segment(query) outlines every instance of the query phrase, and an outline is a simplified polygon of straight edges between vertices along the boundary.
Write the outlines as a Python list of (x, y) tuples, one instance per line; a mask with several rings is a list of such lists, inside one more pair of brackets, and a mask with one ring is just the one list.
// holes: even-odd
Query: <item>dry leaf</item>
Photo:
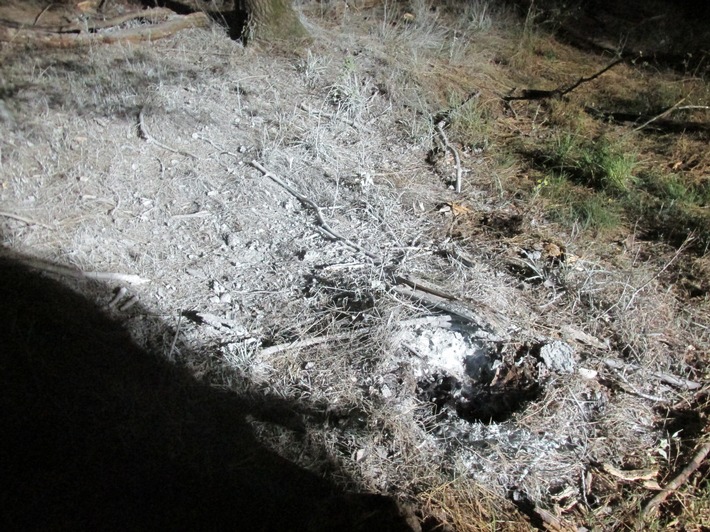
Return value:
[(642, 483), (644, 488), (651, 490), (657, 491), (661, 491), (663, 489), (656, 480), (647, 480)]
[(459, 216), (471, 212), (471, 210), (467, 207), (463, 205), (452, 202), (448, 204), (454, 216)]
[(575, 341), (595, 348), (607, 350), (609, 347), (607, 343), (599, 340), (599, 339), (571, 326), (567, 325), (561, 328), (563, 338), (568, 341)]
[(554, 258), (560, 258), (564, 256), (564, 252), (558, 245), (554, 243), (548, 242), (542, 247), (547, 256)]
[(84, 12), (95, 11), (99, 4), (99, 0), (86, 0), (76, 3), (76, 7), (79, 11)]
[(647, 480), (651, 480), (655, 478), (659, 472), (657, 468), (652, 468), (633, 470), (620, 470), (610, 464), (606, 463), (602, 465), (603, 470), (615, 477), (625, 481)]

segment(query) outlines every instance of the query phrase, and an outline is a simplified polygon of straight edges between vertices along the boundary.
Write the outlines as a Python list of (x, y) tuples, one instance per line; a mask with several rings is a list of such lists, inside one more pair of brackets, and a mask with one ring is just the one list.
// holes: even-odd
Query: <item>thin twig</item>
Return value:
[(694, 110), (699, 109), (706, 110), (710, 110), (710, 106), (706, 105), (687, 105), (685, 106), (678, 107), (674, 110)]
[(656, 396), (642, 392), (632, 385), (624, 375), (620, 371), (615, 371), (616, 375), (621, 380), (617, 382), (621, 389), (633, 395), (655, 402), (666, 403), (670, 402), (669, 400), (661, 397)]
[(261, 350), (261, 355), (270, 356), (278, 353), (284, 351), (303, 348), (330, 342), (354, 338), (364, 335), (370, 332), (371, 328), (368, 327), (345, 333), (335, 334), (304, 339), (282, 344), (275, 345)]
[(212, 214), (208, 211), (198, 211), (198, 212), (186, 214), (180, 214), (172, 215), (170, 219), (176, 220), (187, 219), (200, 218), (204, 218), (209, 216)]
[(453, 145), (451, 145), (443, 129), (443, 123), (445, 122), (441, 121), (437, 124), (436, 128), (446, 148), (451, 151), (454, 157), (456, 166), (456, 178), (455, 191), (458, 195), (461, 191), (462, 177), (462, 171), (460, 158), (458, 152)]
[(341, 121), (349, 125), (355, 129), (367, 129), (362, 125), (357, 123), (344, 117), (339, 114), (333, 114), (328, 112), (322, 111), (315, 111), (311, 109), (303, 103), (299, 107), (310, 114), (316, 114), (324, 116), (328, 118), (336, 119)]
[(52, 229), (51, 227), (43, 223), (36, 221), (32, 219), (11, 213), (0, 211), (0, 216), (10, 218), (19, 221), (23, 222), (29, 225), (37, 225), (48, 229)]
[(602, 75), (609, 70), (625, 60), (623, 58), (619, 58), (614, 61), (605, 67), (601, 70), (591, 76), (587, 77), (582, 77), (576, 82), (572, 85), (565, 89), (561, 91), (560, 95), (563, 96), (575, 89), (582, 84), (593, 80)]
[(442, 290), (432, 284), (425, 281), (407, 276), (398, 275), (394, 277), (396, 283), (406, 285), (415, 290), (428, 293), (447, 300), (456, 301), (460, 300), (457, 297)]
[(693, 472), (699, 468), (703, 461), (710, 452), (710, 442), (706, 442), (700, 448), (686, 467), (671, 481), (667, 484), (665, 488), (653, 497), (642, 511), (641, 517), (645, 519), (653, 516), (659, 506), (669, 495), (675, 491), (689, 479)]
[(661, 113), (650, 119), (641, 125), (633, 129), (634, 132), (638, 131), (644, 128), (653, 122), (669, 114), (674, 110), (680, 106), (680, 104), (684, 102), (687, 99), (684, 97), (675, 104)]
[(666, 264), (657, 272), (637, 289), (635, 291), (631, 296), (628, 302), (624, 308), (624, 312), (628, 311), (636, 296), (652, 282), (659, 277), (677, 260), (680, 255), (690, 244), (695, 238), (691, 233), (685, 240)]
[(362, 253), (376, 262), (381, 263), (385, 261), (378, 255), (365, 249), (361, 246), (341, 235), (330, 227), (323, 217), (321, 208), (315, 203), (289, 185), (279, 177), (268, 170), (257, 161), (251, 161), (250, 164), (264, 174), (264, 176), (269, 178), (278, 184), (295, 197), (302, 203), (313, 210), (324, 233), (334, 240), (341, 241), (352, 248)]
[[(650, 375), (655, 378), (661, 381), (676, 387), (688, 390), (697, 390), (703, 386), (701, 383), (682, 378), (663, 372), (651, 372)], [(607, 367), (618, 370), (637, 370), (642, 369), (641, 366), (631, 364), (627, 364), (621, 361), (609, 358), (603, 360), (603, 362)]]
[(504, 96), (502, 99), (507, 102), (517, 100), (540, 100), (555, 97), (559, 97), (564, 96), (574, 90), (582, 84), (594, 80), (615, 66), (624, 61), (624, 58), (619, 58), (614, 61), (599, 71), (592, 75), (587, 77), (582, 77), (574, 83), (567, 87), (561, 86), (552, 90), (545, 90), (527, 89), (523, 90), (521, 96)]
[(168, 151), (178, 154), (185, 155), (196, 159), (200, 158), (189, 152), (173, 148), (159, 141), (154, 137), (150, 134), (145, 124), (144, 117), (144, 107), (139, 112), (139, 127), (141, 136), (147, 141), (152, 143)]
[(32, 26), (36, 26), (40, 19), (50, 8), (54, 6), (54, 3), (50, 3), (43, 9), (40, 12), (34, 20)]

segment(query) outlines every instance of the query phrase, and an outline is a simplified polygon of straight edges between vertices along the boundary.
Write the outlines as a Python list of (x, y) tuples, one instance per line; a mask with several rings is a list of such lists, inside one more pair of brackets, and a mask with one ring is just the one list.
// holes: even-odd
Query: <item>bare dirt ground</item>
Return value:
[[(709, 319), (707, 300), (681, 300), (665, 275), (680, 256), (670, 247), (640, 240), (633, 231), (597, 242), (577, 227), (556, 226), (531, 206), (525, 167), (505, 157), (490, 128), (527, 136), (513, 114), (505, 114), (499, 97), (514, 85), (501, 58), (515, 54), (490, 27), (461, 28), (423, 3), (411, 22), (399, 11), (346, 9), (337, 2), (305, 2), (299, 7), (313, 42), (294, 51), (235, 43), (218, 24), (149, 43), (101, 45), (65, 50), (1, 45), (0, 230), (3, 248), (97, 302), (122, 323), (139, 345), (188, 370), (198, 381), (239, 394), (269, 394), (303, 406), (305, 433), (246, 416), (261, 445), (322, 477), (340, 471), (337, 481), (354, 490), (391, 495), (415, 510), (426, 530), (445, 525), (458, 530), (477, 530), (486, 519), (493, 529), (525, 529), (528, 516), (541, 526), (623, 528), (635, 519), (640, 501), (647, 501), (690, 459), (707, 426), (706, 369)], [(431, 117), (458, 104), (446, 101), (446, 94), (476, 94), (481, 123), (497, 108), (498, 124), (483, 127), (479, 143), (457, 143), (463, 170), (461, 195), (452, 190), (457, 167)], [(588, 55), (592, 72), (609, 59)], [(687, 527), (699, 530), (707, 505)], [(476, 46), (475, 34), (498, 46)], [(701, 490), (702, 477), (684, 489)]]

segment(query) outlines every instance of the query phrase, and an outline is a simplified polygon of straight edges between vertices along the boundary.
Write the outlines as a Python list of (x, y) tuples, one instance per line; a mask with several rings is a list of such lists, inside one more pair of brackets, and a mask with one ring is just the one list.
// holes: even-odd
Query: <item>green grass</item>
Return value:
[(582, 228), (599, 232), (613, 229), (619, 226), (622, 221), (621, 209), (616, 199), (607, 195), (573, 183), (566, 174), (559, 174), (539, 182), (536, 188), (540, 195), (546, 199), (546, 213), (550, 219), (564, 225), (578, 224)]
[(701, 184), (691, 184), (686, 182), (681, 175), (674, 173), (666, 173), (656, 170), (651, 170), (640, 173), (641, 184), (642, 188), (661, 200), (667, 202), (679, 202), (686, 205), (695, 205), (699, 207), (704, 207), (710, 205), (710, 183), (706, 182)]
[(491, 139), (492, 131), (492, 122), (488, 112), (482, 105), (477, 97), (467, 101), (460, 94), (454, 93), (448, 96), (448, 108), (452, 110), (449, 117), (451, 121), (452, 138), (463, 145), (472, 148), (484, 148), (488, 147)]
[(626, 152), (622, 147), (615, 146), (611, 141), (603, 137), (592, 141), (584, 139), (578, 135), (567, 132), (555, 136), (542, 157), (543, 166), (559, 175), (565, 174), (578, 183), (615, 195), (626, 193), (634, 186), (636, 179), (634, 172), (637, 165), (637, 158), (635, 154)]

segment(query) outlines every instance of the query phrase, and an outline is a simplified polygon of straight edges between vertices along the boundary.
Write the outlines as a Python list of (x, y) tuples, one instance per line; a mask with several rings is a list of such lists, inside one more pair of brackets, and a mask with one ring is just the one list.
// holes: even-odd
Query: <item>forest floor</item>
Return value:
[(216, 23), (151, 42), (100, 44), (63, 48), (5, 42), (0, 45), (0, 236), (4, 250), (105, 307), (140, 346), (189, 371), (198, 381), (240, 396), (282, 398), (300, 414), (300, 430), (255, 415), (248, 422), (259, 442), (291, 462), (352, 491), (391, 495), (416, 516), (423, 530), (632, 529), (643, 523), (660, 529), (703, 530), (710, 520), (707, 455), (710, 403), (708, 361), (710, 350), (710, 184), (708, 51), (642, 49), (649, 34), (664, 35), (658, 16), (636, 12), (632, 31), (622, 14), (517, 10), (491, 2), (401, 3), (296, 2), (311, 41), (293, 49), (256, 43), (244, 47)]

